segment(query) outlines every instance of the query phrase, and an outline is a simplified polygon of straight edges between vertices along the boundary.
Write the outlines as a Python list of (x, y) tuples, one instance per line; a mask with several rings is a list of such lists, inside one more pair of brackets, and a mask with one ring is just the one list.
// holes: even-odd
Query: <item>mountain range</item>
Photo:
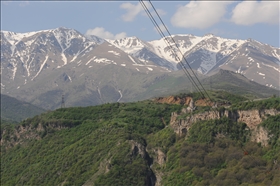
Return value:
[[(280, 63), (279, 58), (280, 49), (251, 39), (245, 40), (227, 39), (208, 34), (201, 37), (188, 34), (182, 35), (175, 35), (158, 40), (150, 41), (144, 41), (136, 37), (131, 37), (115, 40), (104, 39), (93, 35), (84, 35), (75, 30), (61, 27), (55, 29), (24, 33), (18, 33), (6, 31), (1, 31), (1, 93), (32, 103), (45, 109), (53, 109), (59, 107), (61, 100), (61, 95), (65, 94), (69, 106), (79, 105), (83, 106), (118, 101), (132, 101), (144, 99), (154, 96), (158, 93), (167, 93), (174, 90), (171, 84), (167, 84), (158, 92), (152, 87), (166, 79), (180, 79), (184, 75), (181, 69), (182, 65), (187, 66), (184, 57), (200, 78), (217, 73), (221, 69), (229, 70), (241, 74), (250, 80), (274, 89), (280, 89), (279, 82)], [(171, 48), (166, 46), (166, 42), (171, 42), (173, 49), (177, 49), (175, 56)], [(183, 80), (180, 84), (186, 83), (184, 87), (190, 88), (190, 82)]]

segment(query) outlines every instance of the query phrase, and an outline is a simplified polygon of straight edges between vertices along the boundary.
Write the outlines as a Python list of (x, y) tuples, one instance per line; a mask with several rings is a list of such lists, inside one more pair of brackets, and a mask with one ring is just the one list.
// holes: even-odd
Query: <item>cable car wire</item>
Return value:
[(172, 36), (164, 23), (161, 18), (157, 11), (150, 0), (149, 1), (149, 2), (151, 5), (156, 14), (164, 27), (168, 33), (170, 37), (175, 44), (175, 45), (182, 56), (184, 60), (190, 69), (197, 81), (207, 96), (210, 101), (213, 102), (209, 95), (201, 83), (196, 75), (188, 62), (180, 49), (176, 44), (176, 43), (173, 37)]
[[(170, 43), (167, 39), (167, 38), (161, 29), (156, 21), (153, 17), (151, 13), (148, 9), (143, 0), (139, 0), (139, 1), (149, 17), (152, 22), (160, 35), (163, 37), (164, 41), (168, 47), (169, 48), (171, 49), (171, 52), (175, 57), (179, 62), (179, 59), (176, 53)], [(188, 71), (181, 62), (180, 64), (184, 72), (192, 84), (195, 88), (197, 92), (198, 92), (202, 95), (203, 99), (205, 97), (201, 90), (199, 88), (197, 84), (192, 77)], [(176, 44), (175, 41), (174, 43)]]

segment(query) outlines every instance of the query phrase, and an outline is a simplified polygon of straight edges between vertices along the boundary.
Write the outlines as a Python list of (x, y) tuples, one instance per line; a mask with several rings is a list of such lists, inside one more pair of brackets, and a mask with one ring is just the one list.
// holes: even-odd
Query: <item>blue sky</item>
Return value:
[[(1, 1), (1, 30), (17, 32), (26, 32), (53, 29), (59, 27), (64, 27), (76, 29), (83, 34), (93, 34), (103, 38), (112, 39), (116, 39), (124, 37), (135, 36), (146, 41), (158, 39), (160, 38), (152, 23), (141, 6), (138, 1), (85, 1), (81, 2), (53, 1), (49, 2), (43, 1), (19, 1), (15, 2), (7, 1)], [(234, 39), (246, 39), (250, 38), (278, 47), (280, 46), (279, 35), (279, 12), (280, 6), (278, 1), (237, 1), (233, 2), (229, 1), (220, 2), (206, 1), (152, 1), (154, 6), (167, 26), (171, 34), (190, 34), (202, 36), (208, 33), (212, 33), (217, 36)]]

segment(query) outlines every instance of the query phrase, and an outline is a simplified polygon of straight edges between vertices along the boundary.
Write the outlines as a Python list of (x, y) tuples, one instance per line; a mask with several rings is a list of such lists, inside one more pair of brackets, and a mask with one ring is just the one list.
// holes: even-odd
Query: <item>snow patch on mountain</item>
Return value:
[(120, 95), (120, 98), (116, 101), (119, 102), (123, 96), (121, 91), (119, 89), (118, 91)]
[(248, 60), (252, 62), (254, 62), (254, 59), (250, 57), (248, 57)]
[(62, 60), (64, 61), (64, 65), (68, 64), (67, 63), (67, 59), (64, 53), (61, 53)]
[(279, 62), (280, 59), (280, 54), (276, 52), (278, 51), (276, 49), (272, 51), (272, 55), (278, 59)]
[(279, 72), (280, 72), (280, 69), (277, 68), (273, 66), (266, 64), (262, 62), (262, 65), (269, 67)]
[(108, 53), (112, 53), (117, 56), (121, 56), (119, 55), (121, 54), (115, 51), (108, 51)]
[(241, 73), (241, 65), (236, 72), (237, 73)]
[(31, 43), (35, 43), (33, 42), (37, 39), (35, 38), (33, 39), (27, 40), (25, 43), (26, 46), (29, 47), (33, 44)]
[(39, 75), (46, 63), (49, 57), (50, 56), (46, 56), (45, 60), (44, 61), (41, 65), (39, 70), (35, 76), (31, 79), (33, 82), (34, 78), (35, 78)]
[(71, 82), (72, 82), (72, 78), (68, 75), (67, 76), (70, 81)]
[(133, 63), (136, 64), (137, 64), (133, 58), (129, 55), (128, 56)]
[(15, 45), (19, 42), (24, 38), (26, 37), (30, 37), (34, 35), (39, 32), (43, 32), (44, 30), (40, 31), (34, 32), (21, 33), (17, 33), (8, 31), (1, 31), (4, 35), (7, 40), (11, 45)]
[(127, 53), (128, 54), (133, 54), (140, 50), (144, 48), (145, 46), (141, 40), (140, 40), (136, 37), (127, 37), (125, 38), (120, 39), (116, 40), (112, 40), (108, 39), (106, 41)]
[[(182, 37), (184, 36), (188, 36), (189, 38), (190, 44), (186, 44), (186, 41), (182, 40), (179, 40), (176, 42), (177, 46), (170, 37), (163, 38), (159, 40), (150, 41), (149, 43), (154, 47), (154, 52), (159, 56), (171, 62), (177, 63), (181, 61), (183, 57), (182, 55), (183, 54), (188, 51), (192, 48), (198, 43), (202, 40), (202, 37), (197, 37), (193, 36), (189, 37), (191, 35), (178, 35)], [(174, 52), (179, 59), (180, 60), (176, 60), (176, 57), (174, 56)], [(179, 49), (182, 52), (182, 54), (177, 50)], [(176, 37), (176, 35), (171, 36), (174, 37)], [(171, 45), (171, 47), (167, 46), (170, 45)]]
[(99, 63), (112, 64), (110, 63), (117, 64), (115, 62), (106, 58), (97, 58), (93, 60), (97, 63)]
[[(96, 56), (92, 56), (94, 57), (89, 60), (88, 61), (85, 65), (88, 65), (92, 60), (96, 59)], [(79, 60), (79, 62), (80, 62), (80, 61)]]
[(72, 59), (70, 62), (70, 63), (74, 61), (76, 60), (74, 59), (76, 59), (78, 55), (76, 54)]

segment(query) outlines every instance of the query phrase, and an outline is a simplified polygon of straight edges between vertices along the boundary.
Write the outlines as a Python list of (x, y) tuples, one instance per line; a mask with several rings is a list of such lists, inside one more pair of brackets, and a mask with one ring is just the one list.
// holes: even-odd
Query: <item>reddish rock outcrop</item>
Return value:
[(172, 104), (185, 105), (189, 105), (189, 104), (192, 99), (191, 97), (186, 97), (182, 98), (175, 96), (170, 96), (166, 97), (162, 97), (154, 99), (155, 102), (162, 103)]

